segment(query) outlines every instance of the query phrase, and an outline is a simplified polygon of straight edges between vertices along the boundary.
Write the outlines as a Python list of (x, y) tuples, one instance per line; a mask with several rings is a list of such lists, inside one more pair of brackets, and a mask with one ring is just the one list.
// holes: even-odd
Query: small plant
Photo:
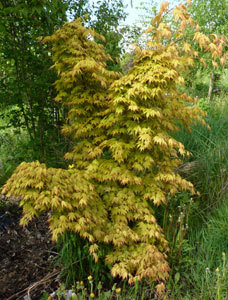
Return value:
[(199, 98), (198, 100), (198, 104), (202, 110), (208, 112), (210, 111), (212, 107), (211, 102), (207, 99), (209, 98)]
[(228, 293), (228, 267), (226, 259), (226, 255), (224, 251), (222, 254), (222, 263), (221, 267), (217, 267), (215, 271), (211, 273), (209, 268), (206, 268), (206, 286), (208, 293), (209, 298), (211, 299), (220, 300), (227, 299)]
[[(122, 299), (121, 296), (121, 288), (117, 288), (115, 283), (113, 286), (111, 290), (106, 291), (102, 290), (102, 284), (100, 281), (97, 286), (94, 286), (93, 276), (92, 278), (91, 274), (88, 278), (88, 289), (85, 285), (83, 281), (77, 282), (75, 286), (74, 284), (70, 290), (66, 289), (65, 285), (61, 284), (57, 291), (49, 295), (48, 294), (48, 298), (43, 298), (45, 299), (52, 300), (50, 299), (57, 300), (93, 300), (91, 299), (98, 300), (109, 300), (114, 299), (118, 300)], [(45, 292), (45, 297), (47, 297), (47, 294)]]
[(170, 200), (168, 205), (164, 207), (164, 212), (161, 213), (161, 219), (163, 229), (166, 237), (169, 242), (170, 246), (169, 260), (171, 264), (171, 269), (175, 268), (175, 266), (179, 264), (182, 258), (181, 256), (183, 247), (186, 242), (186, 237), (188, 232), (189, 226), (189, 221), (196, 208), (197, 203), (195, 203), (193, 198), (190, 194), (186, 192), (178, 193), (175, 197), (169, 196), (173, 199)]
[[(183, 297), (188, 297), (189, 300), (196, 299), (206, 299), (210, 300), (219, 299), (226, 299), (227, 288), (228, 276), (227, 251), (227, 246), (228, 242), (227, 235), (228, 227), (227, 223), (228, 207), (227, 203), (225, 202), (211, 212), (204, 215), (204, 219), (198, 217), (199, 207), (194, 207), (195, 203), (193, 203), (193, 211), (191, 217), (197, 222), (190, 222), (189, 230), (185, 237), (182, 249), (182, 254), (179, 261), (179, 264), (172, 264), (172, 272), (167, 286), (168, 294), (171, 299), (186, 299)], [(197, 214), (194, 218), (193, 218), (193, 214)]]

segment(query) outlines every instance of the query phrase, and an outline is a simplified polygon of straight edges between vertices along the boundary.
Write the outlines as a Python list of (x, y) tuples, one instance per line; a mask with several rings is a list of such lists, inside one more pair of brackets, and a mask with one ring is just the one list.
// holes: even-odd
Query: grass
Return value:
[[(222, 97), (215, 102), (210, 104), (205, 100), (200, 102), (202, 108), (208, 110), (207, 122), (210, 126), (211, 130), (199, 125), (192, 127), (192, 133), (190, 136), (184, 129), (177, 133), (175, 137), (184, 144), (187, 149), (192, 153), (191, 159), (186, 160), (180, 169), (180, 173), (186, 178), (191, 181), (200, 193), (200, 197), (194, 197), (194, 204), (191, 208), (190, 212), (188, 233), (184, 237), (181, 256), (177, 264), (172, 269), (172, 275), (168, 284), (171, 291), (168, 299), (227, 299), (228, 281), (228, 267), (226, 258), (228, 254), (228, 181), (228, 104)], [(178, 273), (178, 283), (175, 279)]]
[[(191, 181), (195, 187), (201, 194), (200, 200), (204, 208), (204, 209), (208, 206), (214, 205), (222, 200), (224, 200), (227, 192), (228, 184), (228, 117), (227, 119), (228, 111), (228, 103), (221, 100), (210, 105), (210, 109), (206, 118), (206, 122), (212, 128), (209, 130), (204, 126), (200, 125), (192, 127), (192, 134), (187, 133), (186, 131), (182, 130), (175, 135), (175, 138), (180, 141), (185, 145), (186, 149), (190, 151), (192, 155), (189, 160), (186, 160), (185, 163), (180, 170), (181, 174)], [(203, 105), (207, 104), (206, 100)]]
[(97, 285), (99, 281), (102, 281), (106, 287), (110, 288), (114, 283), (114, 282), (110, 274), (110, 269), (105, 265), (104, 260), (108, 247), (107, 245), (104, 246), (100, 245), (99, 260), (95, 265), (93, 257), (89, 253), (90, 242), (83, 240), (77, 233), (68, 233), (63, 234), (59, 239), (57, 245), (59, 256), (57, 264), (61, 266), (62, 270), (62, 279), (68, 289), (72, 285), (77, 281), (83, 281), (87, 279), (88, 274), (93, 274), (95, 284)]
[(182, 299), (182, 297), (190, 297), (188, 299), (211, 299), (227, 299), (228, 295), (227, 291), (228, 285), (228, 266), (226, 258), (228, 254), (228, 225), (227, 221), (228, 211), (228, 204), (226, 203), (212, 211), (211, 214), (208, 218), (207, 222), (204, 223), (200, 230), (198, 226), (196, 228), (192, 228), (188, 237), (188, 243), (184, 245), (183, 256), (187, 257), (188, 261), (178, 268), (181, 268), (180, 274), (182, 286), (172, 285), (172, 295), (178, 299)]

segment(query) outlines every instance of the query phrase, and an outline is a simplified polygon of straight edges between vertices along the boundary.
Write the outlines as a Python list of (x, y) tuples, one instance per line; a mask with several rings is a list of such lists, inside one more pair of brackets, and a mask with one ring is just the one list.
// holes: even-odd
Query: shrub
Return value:
[[(89, 252), (97, 263), (99, 256), (99, 247), (103, 244), (111, 245), (106, 257), (106, 263), (111, 266), (111, 274), (115, 277), (127, 278), (130, 284), (147, 277), (150, 281), (164, 281), (168, 278), (169, 268), (167, 257), (169, 248), (161, 227), (156, 220), (154, 213), (155, 207), (165, 205), (170, 195), (187, 190), (194, 194), (193, 185), (184, 179), (175, 171), (181, 162), (180, 156), (188, 154), (182, 144), (170, 136), (170, 132), (177, 131), (181, 123), (188, 129), (191, 123), (198, 122), (205, 123), (201, 118), (204, 114), (198, 106), (193, 106), (194, 100), (177, 90), (177, 85), (183, 83), (179, 70), (194, 63), (189, 53), (189, 45), (183, 44), (177, 46), (172, 40), (172, 29), (162, 22), (162, 14), (167, 11), (167, 4), (163, 4), (158, 15), (147, 32), (151, 36), (148, 42), (148, 49), (136, 49), (137, 55), (132, 69), (124, 76), (106, 69), (106, 60), (110, 59), (105, 53), (102, 46), (95, 41), (101, 37), (92, 30), (84, 28), (78, 20), (66, 24), (51, 37), (47, 37), (43, 41), (52, 43), (54, 53), (53, 60), (60, 77), (56, 84), (58, 95), (56, 99), (69, 108), (67, 124), (63, 127), (63, 133), (72, 137), (75, 143), (73, 151), (66, 154), (66, 159), (70, 159), (73, 163), (68, 170), (49, 168), (39, 162), (23, 163), (19, 166), (4, 187), (3, 192), (9, 195), (22, 196), (21, 204), (25, 213), (20, 223), (24, 225), (42, 211), (51, 211), (49, 222), (55, 240), (67, 231), (74, 232), (90, 243)], [(180, 6), (176, 16), (178, 20), (192, 23), (190, 17), (186, 14), (184, 6)], [(182, 22), (177, 33), (183, 32)], [(161, 292), (163, 285), (158, 285), (157, 289)], [(200, 44), (205, 47), (205, 40)]]

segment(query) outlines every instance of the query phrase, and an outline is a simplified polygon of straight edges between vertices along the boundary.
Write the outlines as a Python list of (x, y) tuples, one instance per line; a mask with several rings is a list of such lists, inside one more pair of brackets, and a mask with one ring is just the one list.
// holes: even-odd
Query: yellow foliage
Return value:
[[(50, 42), (54, 53), (53, 58), (54, 66), (59, 75), (56, 85), (58, 93), (56, 100), (68, 107), (69, 113), (62, 133), (71, 137), (75, 143), (73, 150), (64, 156), (72, 161), (67, 170), (50, 168), (38, 162), (22, 163), (7, 182), (2, 192), (9, 196), (17, 196), (22, 198), (23, 214), (20, 224), (25, 225), (33, 218), (45, 210), (50, 212), (49, 222), (54, 241), (66, 231), (75, 232), (90, 242), (90, 253), (96, 262), (99, 258), (99, 245), (105, 243), (110, 244), (110, 250), (106, 257), (106, 262), (112, 266), (111, 274), (129, 280), (130, 284), (145, 278), (151, 281), (160, 281), (156, 291), (161, 294), (164, 289), (163, 282), (169, 278), (169, 266), (167, 261), (168, 243), (154, 215), (153, 208), (167, 203), (170, 194), (185, 190), (195, 193), (193, 184), (181, 178), (176, 171), (181, 161), (179, 157), (189, 154), (181, 143), (172, 138), (169, 133), (178, 130), (177, 122), (190, 130), (191, 123), (200, 122), (205, 125), (203, 118), (204, 114), (195, 104), (195, 99), (179, 92), (177, 86), (185, 83), (179, 71), (186, 70), (193, 65), (198, 54), (185, 39), (185, 27), (190, 26), (195, 27), (194, 40), (213, 57), (212, 63), (216, 67), (218, 63), (225, 64), (227, 56), (224, 52), (225, 39), (214, 35), (208, 36), (201, 33), (199, 28), (191, 18), (183, 4), (178, 5), (174, 11), (174, 15), (177, 25), (175, 33), (162, 19), (168, 8), (168, 2), (164, 2), (148, 31), (148, 47), (144, 49), (137, 48), (137, 57), (131, 70), (124, 76), (107, 70), (106, 63), (110, 58), (96, 40), (103, 38), (92, 30), (84, 28), (79, 19), (65, 25), (51, 36), (44, 38), (42, 42)], [(173, 37), (178, 37), (179, 43), (173, 42)], [(199, 58), (202, 63), (206, 64), (203, 58)]]

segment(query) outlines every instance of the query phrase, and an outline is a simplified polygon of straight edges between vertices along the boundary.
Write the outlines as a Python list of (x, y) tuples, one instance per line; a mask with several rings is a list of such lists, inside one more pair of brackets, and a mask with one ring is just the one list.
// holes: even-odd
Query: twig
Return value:
[(52, 273), (47, 275), (42, 279), (41, 280), (36, 282), (29, 287), (28, 288), (27, 294), (28, 298), (28, 300), (31, 300), (30, 293), (31, 290), (44, 283), (51, 278), (55, 276), (60, 273), (60, 271), (56, 271)]
[(60, 272), (60, 270), (58, 270), (46, 275), (44, 278), (34, 283), (30, 286), (29, 287), (22, 290), (6, 299), (6, 300), (10, 300), (14, 298), (14, 297), (19, 295), (25, 292), (27, 292), (28, 300), (31, 300), (30, 294), (31, 290), (32, 290), (38, 286), (44, 283), (53, 277), (59, 274)]

